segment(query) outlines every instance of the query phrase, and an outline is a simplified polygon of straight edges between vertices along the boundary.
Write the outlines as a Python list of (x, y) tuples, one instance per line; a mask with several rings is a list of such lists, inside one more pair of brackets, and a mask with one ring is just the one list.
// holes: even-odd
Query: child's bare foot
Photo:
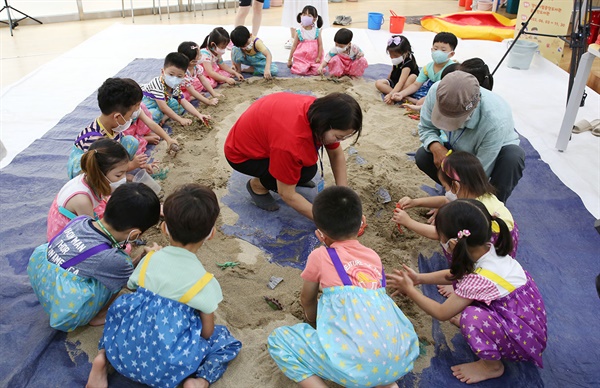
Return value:
[(377, 388), (398, 388), (398, 386), (396, 382), (393, 383), (388, 385), (383, 385), (375, 387)]
[(255, 70), (254, 67), (250, 66), (251, 67), (242, 68), (241, 72), (246, 73), (254, 73)]
[(438, 285), (437, 288), (438, 288), (438, 292), (443, 296), (447, 298), (453, 293), (454, 293), (454, 289), (452, 285)]
[(88, 325), (91, 326), (103, 326), (105, 323), (107, 311), (108, 307), (101, 309), (100, 311), (96, 316), (89, 321)]
[(456, 326), (460, 328), (460, 322), (461, 314), (458, 314), (456, 315), (450, 319), (449, 318), (449, 322)]
[(469, 384), (472, 384), (499, 377), (504, 373), (504, 366), (500, 360), (485, 360), (481, 359), (471, 363), (462, 364), (451, 367), (454, 376), (462, 382)]
[(183, 388), (206, 388), (210, 385), (208, 381), (202, 378), (188, 378), (184, 381), (183, 386)]
[(86, 388), (101, 388), (108, 387), (107, 376), (107, 370), (108, 364), (104, 348), (102, 349), (94, 359), (92, 364), (92, 368), (90, 372), (86, 386)]

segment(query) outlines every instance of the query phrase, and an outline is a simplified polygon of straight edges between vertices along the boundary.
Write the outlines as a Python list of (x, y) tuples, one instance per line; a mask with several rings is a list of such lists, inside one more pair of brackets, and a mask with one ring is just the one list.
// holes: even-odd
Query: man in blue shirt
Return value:
[(477, 79), (473, 75), (460, 71), (456, 71), (447, 75), (439, 82), (433, 85), (427, 95), (422, 109), (418, 128), (422, 146), (417, 152), (415, 157), (417, 166), (430, 177), (438, 183), (437, 170), (449, 150), (464, 151), (471, 153), (478, 157), (492, 184), (496, 189), (498, 199), (505, 203), (523, 174), (525, 154), (523, 149), (519, 146), (519, 137), (515, 129), (510, 107), (501, 97), (479, 86)]

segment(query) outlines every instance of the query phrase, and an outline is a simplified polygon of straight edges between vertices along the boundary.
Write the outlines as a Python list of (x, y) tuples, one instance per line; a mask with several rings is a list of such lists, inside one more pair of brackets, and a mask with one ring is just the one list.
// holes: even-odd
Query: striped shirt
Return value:
[[(472, 273), (466, 275), (458, 281), (455, 291), (457, 295), (463, 298), (475, 300), (483, 302), (489, 305), (492, 301), (503, 297), (509, 294), (510, 292), (498, 284), (487, 278), (479, 274)], [(492, 245), (489, 251), (476, 262), (474, 269), (481, 268), (495, 273), (516, 288), (526, 284), (527, 280), (526, 274), (520, 264), (515, 260), (509, 256), (498, 257), (496, 253), (495, 249)]]
[(182, 93), (179, 86), (172, 89), (172, 93), (170, 94), (166, 91), (166, 87), (162, 79), (162, 75), (154, 78), (148, 83), (141, 86), (142, 92), (143, 90), (143, 95), (151, 99), (158, 100), (167, 100), (171, 97), (175, 98), (176, 100), (180, 100), (182, 97)]
[(119, 142), (123, 134), (114, 132), (113, 131), (111, 135), (101, 124), (97, 118), (90, 125), (80, 132), (75, 141), (74, 145), (85, 152), (88, 150), (92, 143), (99, 139), (104, 138), (112, 139)]

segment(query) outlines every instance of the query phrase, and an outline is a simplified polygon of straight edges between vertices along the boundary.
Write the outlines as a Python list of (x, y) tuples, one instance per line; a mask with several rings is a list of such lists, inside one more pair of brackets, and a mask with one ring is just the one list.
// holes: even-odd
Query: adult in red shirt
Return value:
[(356, 100), (347, 94), (333, 93), (321, 98), (310, 96), (283, 92), (269, 95), (261, 98), (252, 104), (240, 117), (229, 132), (224, 148), (226, 158), (231, 166), (237, 171), (254, 177), (247, 182), (247, 189), (256, 205), (265, 210), (274, 211), (279, 208), (270, 191), (277, 192), (287, 204), (306, 217), (312, 219), (312, 204), (294, 190), (297, 185), (308, 186), (318, 170), (317, 166), (323, 145), (330, 161), (336, 185), (347, 186), (347, 174), (344, 154), (339, 142), (357, 134), (359, 137), (362, 129), (362, 111)]

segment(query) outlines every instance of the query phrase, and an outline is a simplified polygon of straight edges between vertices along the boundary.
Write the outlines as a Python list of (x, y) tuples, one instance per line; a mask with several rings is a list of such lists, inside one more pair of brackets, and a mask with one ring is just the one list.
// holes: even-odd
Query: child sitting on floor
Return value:
[(189, 63), (189, 59), (183, 54), (176, 52), (172, 52), (167, 55), (165, 59), (161, 75), (152, 79), (149, 83), (142, 86), (143, 94), (143, 102), (152, 114), (153, 121), (162, 125), (169, 118), (185, 126), (191, 125), (192, 121), (191, 119), (181, 117), (186, 111), (202, 121), (210, 119), (210, 116), (201, 114), (192, 104), (183, 97), (180, 87), (184, 80)]
[[(265, 79), (270, 79), (278, 74), (277, 65), (272, 62), (272, 56), (269, 49), (265, 46), (262, 40), (250, 34), (249, 30), (244, 26), (239, 25), (231, 33), (231, 40), (234, 46), (231, 53), (232, 61), (234, 67), (238, 73), (246, 72), (255, 75), (263, 75)], [(243, 69), (241, 65), (250, 66)]]
[(132, 136), (124, 136), (123, 132), (128, 129), (131, 124), (133, 115), (138, 111), (142, 98), (142, 91), (135, 81), (125, 78), (109, 78), (98, 89), (98, 102), (101, 112), (100, 116), (96, 119), (77, 136), (68, 161), (67, 167), (69, 179), (75, 178), (81, 171), (81, 165), (80, 161), (83, 155), (94, 141), (103, 138), (108, 138), (120, 142), (127, 151), (130, 159), (127, 170), (129, 171), (146, 166), (147, 155), (143, 154), (136, 154), (140, 143)]
[[(507, 255), (512, 249), (512, 239), (505, 223), (501, 218), (490, 216), (485, 206), (477, 200), (469, 199), (454, 201), (440, 208), (435, 220), (435, 226), (442, 245), (452, 253), (451, 269), (421, 275), (405, 265), (403, 271), (396, 270), (387, 276), (389, 286), (413, 300), (418, 306), (434, 318), (442, 321), (449, 320), (460, 328), (463, 336), (479, 360), (451, 367), (453, 375), (462, 382), (471, 384), (501, 376), (505, 370), (501, 359), (513, 361), (532, 361), (537, 367), (542, 367), (542, 355), (547, 343), (546, 311), (541, 295), (534, 281), (518, 262)], [(450, 284), (457, 280), (456, 291), (442, 304), (425, 296), (414, 287), (419, 284)], [(491, 245), (493, 219), (500, 226), (500, 233), (495, 243)]]
[[(108, 311), (107, 320), (99, 346), (100, 351), (93, 362), (87, 387), (107, 387), (107, 368), (109, 363), (121, 374), (133, 380), (156, 387), (174, 387), (183, 382), (184, 387), (207, 387), (223, 375), (229, 362), (236, 357), (241, 348), (241, 343), (233, 337), (225, 326), (214, 325), (214, 313), (223, 297), (219, 283), (212, 274), (207, 272), (196, 255), (206, 240), (214, 237), (216, 220), (219, 214), (219, 205), (215, 193), (209, 188), (195, 184), (189, 184), (179, 188), (166, 199), (163, 209), (165, 220), (161, 225), (162, 232), (169, 238), (170, 246), (148, 254), (140, 263), (129, 280), (128, 287), (137, 292), (120, 296)], [(139, 364), (147, 365), (140, 369)]]
[(208, 78), (211, 83), (215, 82), (219, 84), (226, 83), (233, 86), (236, 82), (235, 77), (239, 81), (243, 81), (243, 75), (233, 69), (228, 65), (224, 63), (222, 56), (226, 53), (226, 48), (230, 42), (230, 38), (228, 33), (223, 27), (217, 27), (205, 38), (201, 46), (200, 55), (200, 62), (204, 68), (204, 75)]
[(129, 135), (134, 137), (139, 143), (136, 154), (141, 154), (146, 152), (148, 144), (155, 145), (159, 143), (161, 139), (165, 140), (167, 143), (167, 147), (170, 148), (173, 144), (177, 145), (179, 144), (175, 139), (171, 138), (165, 130), (152, 120), (152, 114), (142, 102), (139, 109), (132, 116), (132, 122), (128, 129), (124, 131), (124, 135)]
[(126, 182), (126, 175), (129, 158), (126, 150), (116, 141), (109, 139), (99, 139), (92, 144), (87, 152), (82, 155), (81, 162), (82, 173), (65, 184), (61, 189), (54, 200), (49, 211), (47, 222), (47, 241), (49, 241), (68, 224), (70, 220), (83, 215), (99, 219), (103, 216), (106, 203), (105, 199), (118, 187)]
[(410, 44), (407, 38), (402, 35), (393, 35), (387, 42), (386, 52), (390, 57), (392, 65), (392, 70), (387, 79), (380, 79), (376, 81), (375, 85), (378, 90), (384, 94), (384, 102), (390, 105), (394, 103), (392, 96), (396, 93), (405, 89), (410, 85), (414, 83), (419, 73), (419, 69)]
[(318, 70), (323, 57), (323, 48), (322, 39), (320, 34), (323, 23), (321, 16), (319, 16), (315, 7), (308, 5), (303, 8), (302, 12), (297, 15), (297, 22), (302, 25), (298, 28), (290, 52), (288, 62), (288, 66), (293, 74), (302, 75), (315, 75), (319, 74)]
[[(357, 236), (363, 218), (361, 201), (357, 194), (349, 188), (341, 186), (327, 188), (317, 195), (312, 206), (317, 238), (326, 246), (318, 248), (310, 254), (305, 268), (301, 275), (304, 280), (301, 295), (306, 323), (276, 328), (268, 338), (269, 352), (283, 373), (302, 387), (325, 387), (323, 380), (329, 380), (346, 387), (363, 387), (368, 386), (397, 387), (395, 381), (412, 370), (414, 361), (420, 353), (417, 336), (410, 322), (387, 294), (382, 262), (377, 253), (359, 243)], [(318, 300), (319, 289), (324, 292)]]
[[(217, 86), (216, 81), (210, 80), (204, 76), (204, 67), (199, 64), (200, 54), (199, 46), (194, 42), (183, 42), (178, 46), (178, 51), (188, 57), (189, 63), (186, 73), (185, 79), (181, 87), (185, 98), (189, 101), (196, 99), (205, 104), (211, 106), (216, 106), (219, 102), (218, 97), (223, 97), (223, 95), (217, 92), (212, 88)], [(213, 98), (208, 99), (201, 93), (206, 90)]]
[(128, 242), (135, 239), (159, 220), (160, 202), (153, 190), (141, 183), (127, 183), (117, 188), (109, 200), (102, 220), (95, 220), (88, 216), (81, 216), (72, 220), (51, 241), (36, 248), (31, 257), (27, 269), (31, 284), (46, 313), (50, 316), (50, 326), (61, 331), (71, 331), (80, 326), (87, 325), (103, 325), (107, 307), (113, 298), (125, 285), (138, 259), (133, 261), (124, 251)]
[(416, 81), (403, 90), (395, 93), (391, 96), (393, 101), (402, 101), (406, 99), (413, 104), (412, 109), (419, 110), (423, 103), (428, 91), (432, 84), (440, 80), (444, 68), (455, 62), (451, 59), (455, 53), (454, 51), (458, 43), (457, 37), (453, 34), (449, 32), (440, 32), (434, 37), (432, 49), (431, 48), (433, 62), (431, 62), (421, 69)]
[(335, 46), (324, 57), (318, 70), (322, 75), (326, 66), (331, 76), (338, 77), (345, 75), (356, 77), (362, 76), (368, 65), (367, 61), (361, 49), (356, 45), (352, 43), (353, 33), (349, 29), (341, 28), (336, 33), (334, 37)]

